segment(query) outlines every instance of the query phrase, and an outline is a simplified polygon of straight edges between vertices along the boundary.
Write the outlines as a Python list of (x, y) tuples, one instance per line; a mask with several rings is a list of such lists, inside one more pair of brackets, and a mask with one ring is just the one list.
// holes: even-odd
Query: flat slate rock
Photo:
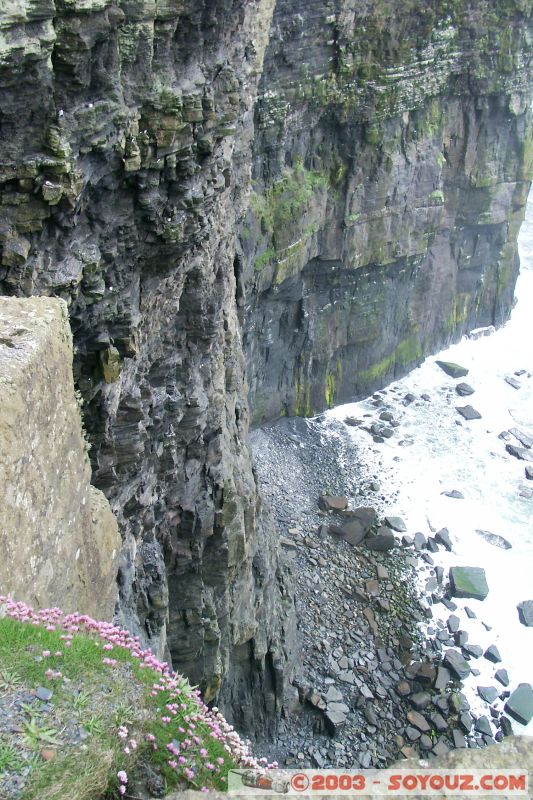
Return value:
[(482, 734), (492, 737), (492, 729), (488, 718), (483, 715), (476, 720), (474, 727), (475, 731)]
[(477, 693), (483, 700), (489, 704), (493, 703), (497, 699), (499, 695), (499, 691), (494, 687), (489, 687), (477, 686)]
[(524, 447), (519, 447), (515, 445), (508, 443), (506, 446), (506, 451), (511, 455), (515, 457), (520, 460), (529, 461), (533, 461), (533, 453), (528, 449)]
[(512, 693), (505, 706), (505, 711), (517, 721), (526, 726), (533, 717), (533, 687), (529, 684), (525, 683), (521, 683)]
[(360, 544), (366, 536), (368, 528), (358, 520), (354, 520), (339, 527), (339, 536), (353, 546), (356, 546)]
[(368, 530), (378, 522), (378, 516), (376, 510), (371, 507), (359, 507), (349, 512), (349, 516), (355, 519), (363, 525)]
[(527, 449), (533, 448), (533, 438), (524, 433), (516, 428), (509, 429), (509, 433), (513, 435), (521, 444), (521, 445)]
[(462, 407), (456, 407), (456, 409), (461, 416), (468, 421), (477, 419), (481, 419), (481, 414), (475, 409), (470, 405), (466, 405)]
[(452, 551), (452, 543), (450, 537), (449, 532), (447, 528), (443, 528), (435, 534), (435, 541), (444, 546), (447, 551)]
[(454, 490), (445, 491), (441, 493), (443, 495), (453, 499), (464, 499), (464, 495), (459, 491), (454, 489)]
[(509, 685), (510, 680), (509, 679), (508, 673), (506, 669), (500, 668), (495, 673), (495, 679), (505, 687)]
[(474, 393), (474, 388), (466, 383), (463, 382), (456, 385), (455, 389), (458, 395), (463, 396), (468, 396)]
[(457, 378), (464, 377), (468, 374), (469, 370), (468, 369), (457, 364), (457, 363), (439, 360), (436, 360), (436, 364), (448, 375), (453, 378)]
[(484, 569), (479, 567), (451, 567), (449, 571), (449, 575), (451, 591), (451, 596), (459, 598), (470, 598), (484, 600), (489, 592)]
[(401, 517), (393, 516), (386, 516), (385, 521), (386, 525), (393, 530), (402, 533), (407, 531), (407, 527), (405, 523)]
[(482, 537), (490, 544), (494, 546), (499, 547), (506, 550), (512, 548), (511, 543), (503, 537), (497, 534), (487, 531), (480, 529), (476, 529), (476, 533)]
[(337, 496), (321, 495), (319, 499), (319, 505), (323, 510), (330, 511), (340, 511), (345, 510), (348, 506), (348, 498), (341, 496)]
[(518, 613), (520, 622), (527, 627), (533, 627), (533, 600), (521, 601), (517, 606)]
[(504, 380), (507, 383), (513, 388), (517, 390), (521, 388), (521, 383), (517, 379), (512, 376), (505, 376)]
[(502, 659), (498, 649), (495, 645), (490, 645), (483, 654), (485, 658), (493, 663), (501, 663)]
[(466, 748), (465, 736), (461, 731), (457, 729), (453, 729), (452, 734), (454, 746), (455, 749)]
[(444, 663), (454, 676), (455, 675), (460, 680), (466, 679), (470, 673), (470, 666), (459, 651), (451, 649), (444, 652)]

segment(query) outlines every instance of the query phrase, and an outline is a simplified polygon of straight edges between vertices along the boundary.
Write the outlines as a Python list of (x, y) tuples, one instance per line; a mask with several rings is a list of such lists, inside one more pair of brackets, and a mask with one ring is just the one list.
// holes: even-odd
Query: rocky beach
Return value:
[(533, 653), (531, 570), (533, 492), (530, 481), (533, 365), (527, 349), (528, 304), (533, 292), (532, 252), (533, 210), (531, 204), (521, 237), (522, 270), (517, 292), (519, 301), (511, 320), (501, 331), (479, 330), (399, 381), (358, 403), (340, 407), (312, 419), (285, 418), (251, 433), (254, 464), (263, 493), (276, 512), (281, 547), (290, 565), (296, 602), (301, 655), (286, 704), (292, 713), (282, 720), (277, 744), (261, 743), (262, 749), (281, 763), (303, 766), (385, 766), (401, 756), (444, 754), (448, 749), (486, 747), (512, 733), (529, 733), (533, 711), (530, 663)]

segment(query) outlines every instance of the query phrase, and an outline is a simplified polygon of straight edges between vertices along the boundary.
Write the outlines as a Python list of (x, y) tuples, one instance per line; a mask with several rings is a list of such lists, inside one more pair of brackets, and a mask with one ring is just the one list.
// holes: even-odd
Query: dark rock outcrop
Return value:
[(293, 641), (292, 601), (272, 522), (259, 497), (247, 447), (249, 396), (256, 421), (285, 413), (308, 413), (361, 393), (408, 369), (430, 350), (473, 327), (503, 322), (510, 310), (517, 268), (516, 239), (530, 180), (531, 3), (526, 0), (419, 3), (343, 0), (186, 0), (152, 3), (141, 0), (25, 0), (0, 11), (0, 294), (53, 295), (66, 299), (75, 343), (74, 375), (84, 401), (84, 423), (90, 438), (94, 485), (105, 492), (119, 521), (123, 541), (117, 618), (182, 670), (241, 727), (261, 729), (281, 708)]
[(280, 414), (313, 414), (327, 406), (360, 397), (416, 365), (423, 356), (476, 327), (501, 324), (510, 312), (517, 269), (516, 240), (532, 173), (531, 137), (531, 3), (502, 0), (487, 5), (475, 1), (426, 3), (373, 0), (313, 0), (295, 5), (294, 0), (277, 0), (256, 112), (252, 200), (240, 235), (247, 292), (243, 311), (252, 415), (256, 423)]

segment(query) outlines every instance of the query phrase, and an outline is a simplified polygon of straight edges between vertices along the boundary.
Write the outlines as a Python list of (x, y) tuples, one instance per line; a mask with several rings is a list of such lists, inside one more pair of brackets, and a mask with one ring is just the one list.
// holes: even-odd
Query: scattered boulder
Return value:
[(517, 390), (521, 388), (521, 383), (517, 379), (512, 376), (505, 376), (504, 378), (505, 382), (513, 388)]
[(484, 569), (479, 567), (450, 567), (449, 574), (451, 593), (452, 597), (465, 598), (470, 598), (484, 600), (488, 594), (489, 589), (487, 583)]
[(324, 714), (324, 718), (327, 730), (331, 737), (335, 737), (345, 726), (346, 722), (346, 717), (344, 713), (337, 711), (328, 711)]
[(509, 433), (513, 435), (521, 444), (521, 445), (527, 449), (533, 448), (533, 438), (527, 435), (518, 429), (516, 428), (509, 429)]
[(423, 733), (425, 733), (431, 730), (431, 727), (423, 715), (416, 711), (410, 710), (407, 714), (407, 718), (410, 723), (419, 730)]
[(368, 529), (358, 520), (354, 520), (337, 528), (337, 526), (330, 526), (335, 528), (339, 531), (339, 535), (346, 541), (353, 546), (359, 545), (365, 537)]
[(462, 680), (466, 678), (470, 673), (470, 666), (461, 653), (456, 650), (450, 649), (444, 652), (444, 662), (451, 672), (457, 679)]
[(348, 506), (348, 501), (347, 497), (339, 496), (321, 495), (319, 499), (319, 506), (322, 510), (329, 511), (340, 511), (345, 510)]
[(509, 686), (509, 677), (506, 669), (500, 668), (495, 673), (495, 679), (505, 687)]
[(455, 389), (457, 394), (460, 396), (468, 396), (474, 393), (475, 390), (468, 384), (463, 382), (456, 385)]
[(511, 455), (515, 457), (520, 460), (529, 461), (533, 461), (533, 453), (527, 448), (521, 447), (508, 443), (506, 446), (506, 451)]
[(447, 551), (452, 551), (452, 543), (450, 537), (449, 532), (447, 528), (443, 528), (437, 532), (434, 537), (436, 541), (440, 544), (442, 544)]
[(391, 530), (383, 526), (378, 529), (376, 536), (367, 536), (362, 543), (370, 550), (377, 551), (386, 551), (392, 549), (396, 543), (394, 536)]
[(457, 378), (464, 377), (468, 374), (469, 370), (453, 362), (444, 361), (440, 360), (436, 360), (436, 364), (448, 375), (453, 378)]
[(443, 495), (453, 499), (464, 499), (464, 495), (458, 490), (454, 489), (454, 490), (445, 491), (441, 493)]
[(533, 480), (533, 467), (529, 466), (526, 466), (525, 469), (525, 475), (526, 479), (531, 480)]
[(363, 421), (352, 416), (351, 416), (344, 418), (344, 423), (349, 426), (357, 427), (363, 424)]
[(456, 407), (456, 409), (461, 416), (468, 421), (477, 419), (481, 419), (481, 414), (475, 409), (470, 405), (466, 405), (463, 407)]
[(499, 535), (484, 530), (476, 529), (476, 533), (482, 537), (490, 544), (494, 546), (500, 547), (502, 549), (511, 549), (512, 547), (511, 543), (503, 537)]
[(525, 683), (521, 683), (512, 693), (505, 706), (505, 711), (514, 719), (523, 725), (527, 725), (533, 717), (533, 687), (529, 684)]
[(484, 657), (493, 663), (501, 663), (502, 659), (498, 649), (495, 645), (490, 645), (484, 653)]
[(527, 627), (533, 627), (533, 600), (521, 601), (517, 606), (518, 613), (520, 622)]
[(474, 727), (475, 731), (476, 731), (487, 736), (492, 737), (492, 730), (489, 719), (485, 716), (480, 716), (476, 721)]
[(417, 692), (410, 697), (409, 701), (413, 707), (416, 711), (420, 711), (427, 707), (431, 702), (431, 695), (427, 692)]
[(478, 695), (486, 702), (490, 705), (492, 703), (498, 698), (499, 694), (498, 690), (494, 687), (486, 687), (478, 686), (477, 691)]
[(449, 670), (444, 667), (439, 665), (437, 669), (437, 673), (435, 683), (435, 690), (443, 691), (451, 680), (451, 676)]
[(385, 522), (388, 527), (397, 532), (403, 533), (407, 531), (407, 527), (405, 523), (401, 517), (393, 516), (385, 516)]

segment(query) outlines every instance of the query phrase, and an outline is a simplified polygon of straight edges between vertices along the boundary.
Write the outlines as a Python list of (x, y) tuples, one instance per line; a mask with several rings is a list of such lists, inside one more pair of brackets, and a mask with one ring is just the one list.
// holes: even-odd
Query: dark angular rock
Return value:
[(319, 499), (319, 507), (323, 510), (336, 512), (345, 510), (348, 506), (348, 498), (341, 496), (337, 496), (321, 495)]
[(498, 649), (495, 645), (490, 645), (483, 654), (485, 658), (493, 663), (501, 663), (502, 659)]
[(427, 692), (418, 692), (409, 697), (409, 701), (415, 710), (420, 711), (427, 707), (431, 702), (431, 695)]
[(484, 568), (476, 567), (451, 567), (449, 573), (451, 593), (453, 597), (464, 598), (472, 598), (480, 600), (484, 600), (487, 595), (489, 590), (486, 580)]
[(494, 702), (498, 698), (499, 694), (498, 690), (494, 687), (488, 687), (478, 686), (477, 691), (478, 695), (486, 702), (490, 704)]
[(475, 722), (474, 729), (479, 733), (492, 737), (492, 730), (489, 719), (485, 716), (480, 716)]
[(407, 526), (401, 517), (393, 516), (385, 516), (385, 522), (388, 527), (397, 532), (403, 533), (407, 530)]
[(445, 652), (444, 657), (444, 662), (454, 676), (460, 680), (466, 679), (470, 673), (470, 668), (468, 663), (459, 651), (450, 649)]
[(473, 658), (480, 658), (483, 654), (483, 648), (480, 646), (475, 644), (465, 643), (463, 646), (463, 651), (468, 655)]
[(340, 537), (353, 546), (361, 544), (365, 537), (368, 529), (358, 520), (354, 520), (341, 526), (340, 527)]
[(499, 723), (503, 736), (512, 736), (513, 734), (512, 724), (510, 720), (506, 717), (502, 716)]
[(533, 453), (529, 450), (527, 448), (519, 447), (513, 444), (506, 444), (506, 451), (511, 455), (515, 457), (520, 460), (529, 461), (533, 461)]
[(458, 749), (462, 748), (466, 748), (465, 736), (461, 731), (457, 729), (453, 729), (452, 732), (453, 743), (455, 748)]
[(449, 532), (447, 528), (443, 528), (435, 534), (435, 540), (440, 544), (444, 546), (447, 551), (452, 551), (452, 544)]
[(448, 375), (453, 378), (457, 378), (464, 377), (468, 374), (469, 370), (453, 362), (444, 361), (440, 360), (436, 360), (436, 364)]
[(521, 601), (517, 606), (518, 613), (520, 622), (527, 627), (533, 627), (533, 600)]
[(370, 550), (377, 551), (386, 551), (392, 549), (396, 544), (393, 532), (383, 526), (378, 529), (376, 536), (368, 536), (363, 540), (363, 544)]
[(416, 728), (408, 725), (405, 729), (405, 735), (409, 741), (413, 742), (419, 739), (422, 733)]
[(512, 693), (505, 705), (505, 711), (514, 719), (524, 725), (527, 725), (533, 717), (533, 687), (529, 684), (525, 683), (521, 683)]
[(330, 736), (334, 737), (346, 726), (346, 715), (340, 712), (332, 711), (327, 710), (324, 717), (326, 728)]
[(474, 393), (475, 390), (469, 384), (465, 383), (460, 383), (456, 385), (455, 389), (458, 395), (463, 396), (468, 396)]
[(439, 665), (437, 672), (435, 683), (435, 689), (443, 692), (447, 685), (451, 680), (451, 676), (449, 670), (444, 667)]
[(418, 743), (420, 748), (423, 750), (427, 751), (432, 749), (433, 745), (432, 739), (424, 733), (420, 738)]
[(491, 533), (491, 532), (479, 529), (476, 529), (476, 533), (486, 540), (488, 543), (501, 548), (502, 549), (511, 549), (512, 545), (503, 537), (499, 535)]
[(440, 713), (437, 712), (430, 715), (430, 719), (432, 724), (439, 733), (445, 732), (448, 728), (448, 723)]
[(495, 679), (505, 687), (509, 686), (509, 677), (506, 669), (498, 669), (495, 673)]
[(521, 445), (527, 449), (533, 449), (533, 438), (524, 433), (516, 428), (512, 428), (508, 431), (519, 441)]
[(482, 418), (480, 413), (470, 405), (466, 405), (462, 407), (456, 407), (456, 409), (463, 418), (468, 421), (474, 420)]
[(455, 615), (450, 615), (447, 621), (447, 626), (450, 633), (454, 633), (458, 631), (460, 623), (459, 617)]
[(471, 730), (473, 722), (471, 715), (467, 711), (463, 711), (458, 717), (458, 721), (462, 729), (468, 734)]

